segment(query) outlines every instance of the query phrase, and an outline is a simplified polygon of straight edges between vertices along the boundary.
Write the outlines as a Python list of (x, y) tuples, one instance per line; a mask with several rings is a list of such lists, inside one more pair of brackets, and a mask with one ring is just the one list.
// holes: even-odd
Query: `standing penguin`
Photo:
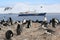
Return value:
[(0, 29), (1, 31), (1, 27)]
[(56, 28), (55, 27), (55, 18), (53, 18), (52, 21), (52, 27)]
[(12, 26), (13, 22), (12, 24), (12, 18), (10, 16), (9, 19), (11, 23)]
[(44, 27), (47, 27), (48, 24), (46, 16), (44, 16), (44, 20), (43, 24), (44, 22)]
[(20, 24), (17, 25), (17, 31), (16, 29), (17, 35), (20, 35), (22, 31), (22, 28)]
[(13, 37), (13, 32), (10, 30), (8, 30), (5, 34), (6, 39), (8, 40), (12, 39), (10, 38)]
[(47, 20), (46, 16), (44, 16), (44, 19), (42, 23), (41, 24), (41, 25), (44, 29), (47, 28), (48, 23)]
[(27, 28), (29, 28), (31, 23), (30, 24), (30, 20), (26, 23), (28, 23), (27, 26)]

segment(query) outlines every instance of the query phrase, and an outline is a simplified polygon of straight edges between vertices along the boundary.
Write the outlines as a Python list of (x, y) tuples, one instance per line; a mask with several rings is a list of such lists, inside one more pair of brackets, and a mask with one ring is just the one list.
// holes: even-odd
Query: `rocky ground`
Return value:
[(5, 38), (5, 34), (7, 30), (12, 30), (14, 34), (14, 36), (10, 39), (13, 40), (60, 40), (60, 25), (57, 25), (56, 28), (54, 28), (50, 25), (48, 25), (48, 29), (51, 29), (55, 31), (56, 32), (54, 32), (51, 34), (46, 33), (46, 29), (45, 31), (44, 28), (41, 27), (40, 23), (32, 23), (32, 26), (30, 28), (26, 28), (27, 23), (26, 25), (22, 25), (24, 26), (22, 31), (21, 35), (18, 35), (17, 37), (16, 30), (17, 24), (14, 24), (10, 26), (3, 26), (3, 28), (1, 24), (0, 26), (1, 30), (0, 31), (0, 40), (7, 40)]

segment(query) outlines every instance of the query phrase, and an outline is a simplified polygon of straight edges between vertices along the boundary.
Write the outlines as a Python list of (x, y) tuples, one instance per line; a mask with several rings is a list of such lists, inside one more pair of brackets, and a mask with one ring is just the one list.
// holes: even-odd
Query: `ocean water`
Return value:
[[(30, 19), (35, 21), (38, 20), (40, 21), (44, 19), (44, 17), (42, 16), (18, 16), (18, 14), (0, 14), (0, 20), (4, 19), (5, 21), (9, 19), (10, 16), (12, 19), (12, 20), (17, 21), (23, 21), (25, 19), (29, 20)], [(52, 18), (56, 18), (60, 20), (60, 13), (47, 13), (46, 16), (48, 21), (52, 19)]]
[(48, 14), (48, 12), (46, 15), (49, 22), (52, 18), (54, 18), (59, 19), (60, 22), (60, 14), (60, 13), (52, 13)]

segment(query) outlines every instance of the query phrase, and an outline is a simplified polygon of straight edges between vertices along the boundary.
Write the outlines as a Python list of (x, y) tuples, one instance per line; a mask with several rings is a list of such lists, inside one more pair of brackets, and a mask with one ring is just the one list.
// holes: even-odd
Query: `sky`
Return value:
[(60, 0), (0, 0), (0, 7), (10, 6), (14, 5), (19, 2), (24, 3), (26, 3), (32, 5), (37, 5), (42, 4), (46, 5), (55, 4), (60, 4)]
[[(60, 13), (60, 0), (0, 0), (0, 13), (16, 13), (28, 11), (34, 11), (34, 13), (36, 9), (36, 12), (43, 12), (54, 13), (58, 13), (56, 12)], [(12, 7), (12, 10), (10, 10), (4, 11), (5, 6), (6, 7)], [(43, 8), (40, 7), (43, 6)]]

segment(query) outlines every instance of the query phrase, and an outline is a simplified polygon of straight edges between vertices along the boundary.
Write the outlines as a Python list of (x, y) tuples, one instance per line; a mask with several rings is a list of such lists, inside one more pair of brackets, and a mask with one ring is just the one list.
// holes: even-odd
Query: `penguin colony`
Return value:
[[(10, 40), (11, 38), (11, 36), (12, 38), (14, 33), (10, 30), (7, 30), (5, 34), (6, 39)], [(23, 30), (21, 25), (19, 24), (18, 23), (16, 30), (17, 35), (21, 35), (22, 30)], [(55, 27), (55, 23), (56, 23), (54, 18), (49, 22), (52, 23), (52, 27), (56, 28)], [(47, 21), (43, 21), (41, 24), (41, 26), (44, 25), (44, 27), (47, 27), (48, 23)], [(31, 23), (30, 20), (25, 22), (27, 23), (27, 27), (25, 28), (30, 28)], [(3, 23), (5, 22), (3, 19), (0, 23), (1, 24), (2, 24), (5, 26), (10, 25), (6, 23), (4, 25)], [(51, 33), (54, 32), (53, 30), (49, 29), (44, 29), (48, 31), (47, 32)], [(13, 25), (11, 17), (8, 19), (11, 21), (6, 21), (12, 23), (10, 24)], [(38, 21), (37, 21), (38, 23), (40, 22)], [(0, 29), (1, 31), (1, 27)], [(19, 23), (20, 23), (20, 22), (19, 21)], [(23, 24), (23, 23), (22, 22), (22, 24)]]

